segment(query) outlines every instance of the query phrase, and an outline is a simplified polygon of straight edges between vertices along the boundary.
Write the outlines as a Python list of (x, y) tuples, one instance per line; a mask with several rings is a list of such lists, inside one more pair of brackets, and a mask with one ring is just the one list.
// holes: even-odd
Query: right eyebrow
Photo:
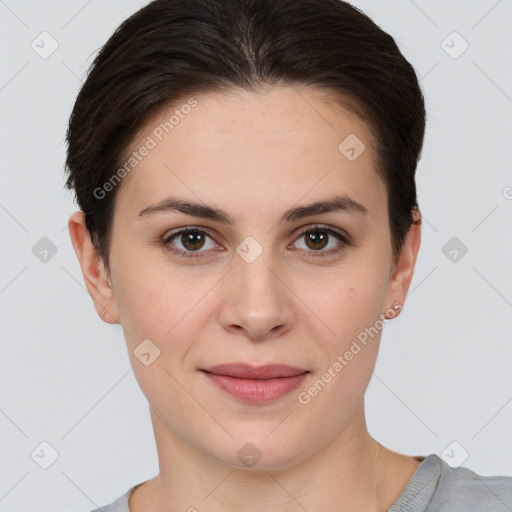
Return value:
[[(218, 208), (211, 206), (194, 202), (183, 200), (173, 197), (169, 197), (160, 202), (145, 208), (139, 212), (139, 216), (145, 216), (163, 212), (167, 212), (178, 211), (185, 214), (193, 216), (212, 220), (228, 225), (234, 225), (234, 218), (229, 214)], [(306, 217), (338, 211), (363, 214), (367, 214), (368, 210), (364, 205), (345, 195), (341, 195), (325, 200), (317, 201), (307, 205), (294, 207), (284, 212), (277, 223), (288, 222), (292, 222)]]

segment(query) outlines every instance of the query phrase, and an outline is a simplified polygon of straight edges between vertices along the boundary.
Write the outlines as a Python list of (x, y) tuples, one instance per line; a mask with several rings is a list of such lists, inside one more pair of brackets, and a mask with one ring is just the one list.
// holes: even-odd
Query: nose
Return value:
[(251, 340), (261, 340), (278, 337), (290, 329), (296, 316), (293, 306), (293, 293), (287, 285), (283, 267), (278, 264), (277, 260), (273, 260), (271, 251), (265, 251), (253, 262), (249, 263), (237, 255), (234, 260), (232, 269), (226, 277), (222, 292), (223, 300), (219, 320), (223, 328), (234, 333), (242, 333)]

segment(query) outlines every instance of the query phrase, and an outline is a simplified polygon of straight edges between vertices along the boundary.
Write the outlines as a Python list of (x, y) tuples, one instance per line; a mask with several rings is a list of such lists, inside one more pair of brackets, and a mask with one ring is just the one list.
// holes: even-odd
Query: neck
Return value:
[(386, 485), (385, 477), (380, 479), (386, 450), (368, 435), (364, 415), (364, 407), (362, 402), (357, 419), (323, 448), (298, 463), (286, 468), (250, 469), (238, 469), (223, 463), (186, 442), (168, 429), (155, 411), (151, 410), (159, 458), (160, 474), (133, 492), (129, 502), (131, 512), (147, 511), (170, 512), (176, 510), (192, 511), (225, 512), (233, 511), (256, 512), (263, 510), (279, 510), (285, 512), (327, 510), (358, 512), (374, 512), (385, 509), (385, 500), (390, 498), (381, 495), (379, 488)]

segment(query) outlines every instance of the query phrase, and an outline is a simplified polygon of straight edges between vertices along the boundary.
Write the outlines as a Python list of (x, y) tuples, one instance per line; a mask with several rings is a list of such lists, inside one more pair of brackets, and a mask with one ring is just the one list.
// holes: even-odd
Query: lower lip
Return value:
[(278, 399), (297, 388), (307, 376), (307, 372), (295, 376), (270, 379), (252, 379), (238, 378), (204, 372), (211, 381), (221, 389), (229, 394), (246, 402), (253, 403), (267, 403)]

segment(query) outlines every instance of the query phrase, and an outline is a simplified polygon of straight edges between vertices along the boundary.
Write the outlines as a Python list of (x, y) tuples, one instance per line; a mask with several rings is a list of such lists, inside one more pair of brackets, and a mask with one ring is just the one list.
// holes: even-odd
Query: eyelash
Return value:
[[(305, 251), (308, 257), (323, 257), (335, 254), (340, 252), (347, 246), (351, 246), (348, 237), (328, 226), (322, 225), (315, 225), (315, 226), (302, 230), (295, 240), (296, 241), (305, 235), (312, 232), (319, 231), (327, 232), (328, 234), (337, 238), (341, 242), (335, 248), (327, 251), (319, 251), (309, 250)], [(191, 232), (204, 234), (209, 237), (212, 238), (207, 232), (197, 227), (189, 226), (164, 237), (160, 243), (170, 251), (184, 257), (202, 257), (201, 253), (206, 251), (183, 251), (172, 246), (171, 242), (177, 237), (185, 233)]]

